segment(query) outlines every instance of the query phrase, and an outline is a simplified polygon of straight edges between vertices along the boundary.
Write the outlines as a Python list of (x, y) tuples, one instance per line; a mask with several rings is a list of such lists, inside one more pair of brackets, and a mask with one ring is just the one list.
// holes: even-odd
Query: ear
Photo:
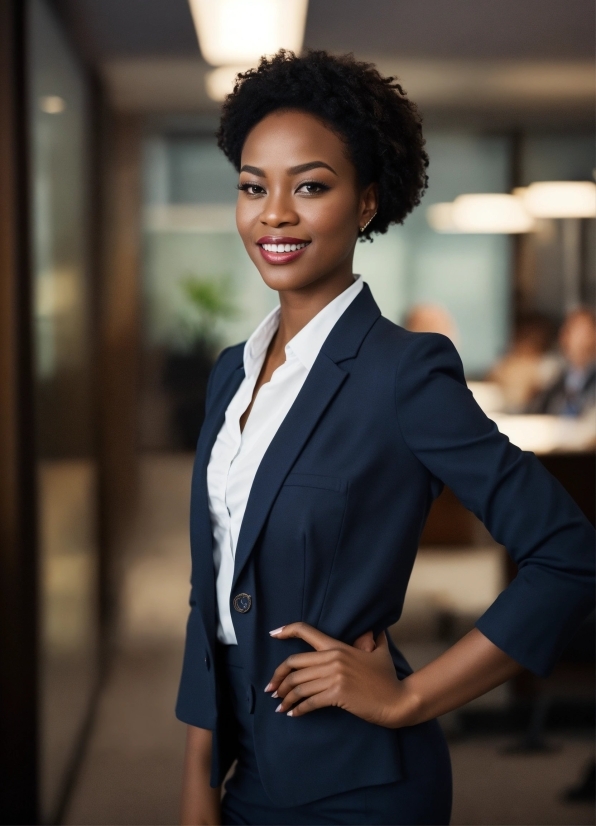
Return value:
[(378, 210), (378, 183), (371, 183), (362, 189), (360, 200), (359, 226), (361, 227), (371, 220)]

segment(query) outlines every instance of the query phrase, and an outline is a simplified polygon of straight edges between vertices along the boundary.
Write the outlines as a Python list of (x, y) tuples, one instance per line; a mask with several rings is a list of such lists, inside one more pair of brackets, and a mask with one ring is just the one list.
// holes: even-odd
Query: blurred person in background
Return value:
[[(239, 173), (236, 223), (244, 246), (266, 285), (279, 294), (279, 303), (246, 342), (224, 350), (210, 374), (204, 422), (197, 447), (191, 495), (191, 607), (176, 714), (188, 726), (181, 813), (183, 824), (448, 824), (451, 810), (451, 770), (447, 743), (436, 719), (527, 669), (546, 676), (594, 601), (594, 531), (574, 502), (533, 455), (517, 449), (482, 412), (469, 392), (455, 347), (444, 335), (410, 332), (383, 318), (369, 288), (353, 270), (355, 243), (404, 220), (425, 191), (427, 159), (418, 112), (394, 78), (383, 78), (373, 65), (317, 51), (298, 57), (282, 51), (240, 76), (223, 109), (218, 143)], [(464, 637), (434, 661), (414, 673), (386, 631), (399, 619), (419, 540), (431, 503), (446, 483), (520, 565), (520, 573)], [(220, 787), (235, 759), (237, 764), (221, 798)]]
[(494, 366), (487, 376), (487, 380), (497, 383), (503, 395), (504, 410), (509, 413), (518, 413), (525, 412), (532, 400), (551, 383), (560, 371), (560, 360), (550, 352), (553, 337), (552, 324), (540, 314), (528, 314), (521, 317), (516, 323), (511, 348)]
[(594, 312), (587, 308), (579, 308), (569, 313), (564, 322), (559, 333), (559, 345), (564, 361), (562, 369), (557, 377), (528, 407), (530, 412), (573, 417), (585, 416), (596, 408), (596, 320)]
[(437, 304), (426, 304), (421, 304), (415, 305), (409, 310), (404, 323), (406, 329), (413, 332), (428, 333), (438, 333), (446, 336), (457, 346), (459, 339), (459, 335), (456, 324), (449, 312), (443, 307)]

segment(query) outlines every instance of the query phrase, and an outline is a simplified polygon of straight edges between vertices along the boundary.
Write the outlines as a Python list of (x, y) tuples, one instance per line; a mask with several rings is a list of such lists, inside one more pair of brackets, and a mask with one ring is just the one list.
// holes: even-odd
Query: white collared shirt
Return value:
[(225, 420), (214, 444), (207, 470), (209, 505), (214, 543), (213, 547), (218, 613), (217, 639), (224, 644), (237, 644), (230, 608), (230, 595), (233, 578), (236, 547), (251, 487), (262, 458), (300, 391), (327, 337), (343, 313), (364, 287), (362, 279), (357, 275), (355, 282), (320, 311), (285, 347), (286, 361), (274, 371), (269, 382), (260, 387), (244, 429), (240, 432), (240, 418), (249, 405), (270, 343), (279, 325), (280, 308), (273, 309), (247, 341), (244, 350), (245, 377), (225, 412)]

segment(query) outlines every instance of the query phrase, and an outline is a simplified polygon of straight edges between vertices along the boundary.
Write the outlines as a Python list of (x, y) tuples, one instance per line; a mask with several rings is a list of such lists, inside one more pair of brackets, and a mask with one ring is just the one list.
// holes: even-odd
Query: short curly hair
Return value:
[(385, 233), (390, 224), (401, 223), (419, 202), (427, 186), (428, 157), (425, 151), (420, 118), (416, 105), (409, 100), (396, 78), (382, 76), (373, 64), (357, 61), (352, 54), (335, 56), (323, 51), (310, 51), (300, 58), (285, 49), (269, 58), (263, 57), (258, 67), (237, 75), (234, 91), (225, 99), (217, 137), (219, 146), (239, 172), (243, 145), (250, 130), (267, 115), (278, 110), (297, 109), (311, 114), (326, 123), (345, 143), (361, 184), (378, 183), (379, 201), (377, 214), (360, 237), (372, 240), (371, 233)]

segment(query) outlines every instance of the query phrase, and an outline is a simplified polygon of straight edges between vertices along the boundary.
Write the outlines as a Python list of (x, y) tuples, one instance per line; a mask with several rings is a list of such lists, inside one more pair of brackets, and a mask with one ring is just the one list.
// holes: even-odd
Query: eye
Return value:
[(320, 182), (314, 181), (307, 181), (302, 184), (298, 187), (297, 192), (301, 192), (309, 195), (313, 195), (320, 194), (325, 191), (329, 191), (330, 187)]
[(254, 196), (260, 195), (265, 193), (264, 188), (258, 184), (246, 182), (247, 183), (241, 183), (237, 185), (237, 189), (245, 192), (249, 195)]

